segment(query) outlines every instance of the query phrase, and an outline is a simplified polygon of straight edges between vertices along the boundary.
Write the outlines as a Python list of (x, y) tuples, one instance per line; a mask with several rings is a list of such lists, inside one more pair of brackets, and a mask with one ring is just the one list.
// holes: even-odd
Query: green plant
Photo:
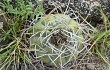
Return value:
[[(0, 46), (0, 70), (10, 70), (8, 69), (14, 70), (12, 69), (16, 70), (21, 68), (21, 69), (23, 68), (26, 70), (28, 69), (28, 66), (26, 65), (30, 64), (33, 68), (35, 68), (33, 64), (32, 63), (31, 59), (29, 59), (29, 52), (27, 51), (31, 50), (29, 48), (28, 37), (26, 36), (27, 30), (27, 28), (25, 27), (27, 23), (26, 21), (30, 21), (31, 22), (32, 19), (34, 19), (35, 13), (39, 14), (42, 12), (39, 12), (40, 10), (41, 9), (37, 10), (39, 9), (34, 9), (34, 5), (30, 2), (26, 0), (16, 0), (13, 5), (11, 0), (8, 0), (0, 2), (0, 7), (2, 7), (2, 12), (4, 13), (0, 13), (0, 17), (3, 16), (7, 24), (4, 24), (4, 22), (2, 23), (6, 26), (8, 26), (8, 27), (6, 30), (1, 24), (0, 29), (2, 29), (2, 33), (0, 35), (0, 43), (1, 41)], [(29, 22), (28, 26), (29, 26), (32, 24), (30, 23)], [(21, 64), (25, 64), (24, 65), (24, 68), (23, 65), (19, 65)], [(4, 42), (9, 41), (6, 43)], [(2, 43), (4, 44), (1, 44)], [(4, 47), (1, 47), (2, 46)]]
[[(32, 35), (30, 38), (30, 45), (33, 50), (34, 51), (35, 51), (36, 58), (45, 62), (46, 63), (51, 64), (56, 66), (60, 66), (62, 69), (64, 65), (65, 65), (72, 60), (75, 60), (77, 58), (78, 54), (82, 52), (86, 47), (87, 49), (88, 44), (87, 41), (89, 37), (88, 37), (90, 28), (83, 24), (80, 25), (79, 23), (72, 19), (67, 15), (61, 14), (49, 14), (51, 15), (47, 15), (43, 17), (33, 26), (30, 28), (30, 32)], [(88, 32), (85, 32), (86, 31)]]
[(94, 34), (94, 40), (93, 53), (96, 53), (99, 57), (99, 59), (100, 57), (102, 61), (103, 60), (106, 66), (106, 69), (109, 70), (110, 68), (110, 56), (109, 58), (110, 54), (109, 51), (110, 53), (109, 49), (110, 51), (110, 31), (109, 26), (110, 28), (110, 23), (108, 17), (104, 14), (103, 10), (100, 10), (101, 15), (102, 17), (103, 23), (99, 25), (103, 26), (102, 27), (98, 27), (97, 31), (98, 29), (97, 33)]

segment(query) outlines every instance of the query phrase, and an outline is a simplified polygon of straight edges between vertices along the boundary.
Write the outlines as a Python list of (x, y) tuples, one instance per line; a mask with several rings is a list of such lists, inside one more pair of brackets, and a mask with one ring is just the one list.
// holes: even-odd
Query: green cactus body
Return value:
[[(77, 56), (80, 49), (81, 51), (83, 44), (82, 46), (83, 37), (82, 32), (78, 27), (78, 23), (74, 20), (69, 17), (69, 16), (62, 14), (51, 14), (47, 15), (43, 17), (33, 26), (29, 29), (34, 31), (30, 31), (34, 34), (30, 37), (30, 42), (31, 48), (35, 48), (37, 50), (35, 51), (36, 53), (36, 58), (38, 58), (38, 59), (43, 61), (44, 62), (49, 64), (53, 64), (57, 66), (58, 65), (62, 66), (69, 62), (69, 61), (74, 60)], [(36, 45), (36, 48), (35, 47)]]

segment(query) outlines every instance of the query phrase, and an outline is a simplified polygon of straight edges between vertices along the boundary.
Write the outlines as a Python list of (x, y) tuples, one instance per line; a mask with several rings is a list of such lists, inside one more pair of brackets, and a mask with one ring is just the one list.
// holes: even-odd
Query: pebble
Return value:
[(96, 69), (95, 68), (95, 65), (91, 64), (88, 64), (87, 67), (87, 69), (92, 70)]

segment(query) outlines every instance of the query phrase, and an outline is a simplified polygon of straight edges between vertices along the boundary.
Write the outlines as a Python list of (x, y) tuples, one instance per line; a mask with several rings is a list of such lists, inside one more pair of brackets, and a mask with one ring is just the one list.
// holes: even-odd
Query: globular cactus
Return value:
[[(48, 15), (47, 15), (43, 17), (34, 25), (30, 28), (30, 30), (32, 34), (32, 36), (30, 38), (30, 45), (33, 50), (34, 48), (35, 54), (37, 59), (44, 61), (43, 62), (57, 66), (57, 65), (62, 67), (69, 62), (76, 59), (79, 53), (80, 53), (88, 46), (87, 42), (85, 38), (87, 38), (87, 33), (86, 35), (87, 31), (85, 31), (90, 29), (83, 29), (86, 28), (74, 20), (69, 17), (68, 15), (60, 14), (50, 14)], [(84, 36), (85, 34), (86, 36)]]

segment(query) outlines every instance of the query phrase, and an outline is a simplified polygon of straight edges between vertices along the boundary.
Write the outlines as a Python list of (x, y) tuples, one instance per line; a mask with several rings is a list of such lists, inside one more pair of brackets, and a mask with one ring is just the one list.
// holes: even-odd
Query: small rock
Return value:
[(96, 69), (94, 68), (96, 67), (92, 64), (88, 64), (87, 67), (87, 69), (92, 70)]

